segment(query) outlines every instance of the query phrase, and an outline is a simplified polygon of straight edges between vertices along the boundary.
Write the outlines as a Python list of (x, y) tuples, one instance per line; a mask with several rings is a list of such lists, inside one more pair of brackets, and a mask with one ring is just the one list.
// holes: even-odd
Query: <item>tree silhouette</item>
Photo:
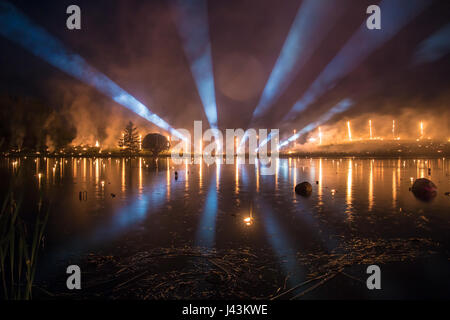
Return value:
[(119, 139), (118, 144), (121, 149), (130, 153), (135, 153), (139, 151), (140, 147), (140, 141), (139, 132), (138, 132), (136, 127), (134, 127), (133, 123), (130, 121), (125, 128), (121, 138)]
[(156, 157), (162, 152), (169, 150), (170, 146), (170, 144), (166, 137), (160, 134), (156, 133), (153, 133), (146, 135), (142, 143), (142, 147), (146, 150), (150, 151), (153, 155), (155, 157)]

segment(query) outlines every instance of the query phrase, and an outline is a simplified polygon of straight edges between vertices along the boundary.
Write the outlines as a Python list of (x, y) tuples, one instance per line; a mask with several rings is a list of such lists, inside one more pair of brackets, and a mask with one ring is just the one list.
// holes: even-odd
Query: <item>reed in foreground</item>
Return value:
[(0, 214), (0, 266), (1, 280), (3, 289), (0, 294), (0, 297), (6, 300), (28, 300), (32, 298), (32, 292), (36, 269), (39, 251), (43, 244), (44, 233), (48, 218), (48, 212), (42, 214), (40, 209), (32, 226), (30, 227), (19, 215), (20, 207), (20, 203), (15, 200), (13, 192), (10, 192), (7, 196), (3, 203)]

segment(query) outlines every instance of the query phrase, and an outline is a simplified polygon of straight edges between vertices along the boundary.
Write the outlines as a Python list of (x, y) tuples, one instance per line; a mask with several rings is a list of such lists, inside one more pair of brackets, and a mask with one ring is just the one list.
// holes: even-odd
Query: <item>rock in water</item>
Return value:
[(417, 198), (424, 201), (429, 201), (436, 197), (437, 193), (437, 188), (435, 184), (431, 181), (425, 178), (419, 178), (421, 179), (416, 179), (413, 185), (411, 190), (415, 196)]
[(303, 182), (295, 186), (295, 192), (300, 195), (306, 197), (310, 196), (312, 192), (312, 185), (308, 182)]

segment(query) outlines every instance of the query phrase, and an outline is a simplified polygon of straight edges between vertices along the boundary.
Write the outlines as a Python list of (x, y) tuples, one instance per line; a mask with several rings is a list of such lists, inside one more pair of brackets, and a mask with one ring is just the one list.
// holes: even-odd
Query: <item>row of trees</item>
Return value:
[[(48, 150), (60, 150), (71, 145), (77, 134), (76, 126), (70, 113), (61, 108), (56, 108), (38, 98), (15, 96), (0, 94), (0, 152), (5, 152), (13, 150), (25, 152), (33, 152), (38, 151), (44, 153)], [(149, 151), (156, 156), (170, 148), (170, 144), (166, 137), (157, 133), (146, 135), (142, 140), (137, 129), (130, 121), (124, 131), (122, 136), (119, 141), (118, 146), (125, 152), (131, 154), (137, 153), (142, 149)], [(100, 129), (93, 134), (100, 137), (103, 130)]]
[(0, 151), (7, 151), (13, 149), (36, 151), (44, 151), (51, 147), (55, 149), (61, 148), (71, 143), (78, 133), (69, 114), (52, 106), (37, 98), (24, 97), (5, 95), (0, 95)]
[(134, 124), (130, 121), (125, 128), (121, 138), (120, 138), (118, 142), (118, 146), (125, 152), (129, 154), (137, 153), (142, 149), (151, 152), (153, 156), (157, 156), (161, 153), (170, 149), (170, 143), (165, 136), (155, 133), (147, 134), (143, 140)]

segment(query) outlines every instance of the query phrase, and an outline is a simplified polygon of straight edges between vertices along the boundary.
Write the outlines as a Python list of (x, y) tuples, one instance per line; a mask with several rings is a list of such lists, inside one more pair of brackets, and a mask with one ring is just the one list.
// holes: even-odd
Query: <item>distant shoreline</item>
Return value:
[[(278, 157), (283, 159), (296, 158), (359, 158), (363, 159), (367, 158), (386, 159), (394, 159), (401, 158), (405, 159), (418, 158), (436, 158), (434, 159), (450, 157), (450, 153), (440, 153), (438, 154), (434, 153), (426, 154), (422, 153), (420, 154), (410, 153), (406, 154), (378, 153), (363, 154), (353, 153), (292, 153), (288, 154), (284, 153), (280, 153)], [(154, 158), (154, 156), (146, 154), (134, 154), (130, 155), (116, 154), (73, 154), (52, 154), (16, 153), (17, 154), (0, 155), (0, 158), (6, 159), (15, 158), (94, 158)], [(163, 154), (156, 157), (157, 158), (170, 158), (171, 154)], [(245, 154), (245, 158), (248, 159), (248, 154)], [(194, 157), (192, 154), (191, 156), (192, 160)]]
[[(309, 150), (305, 148), (296, 150), (282, 149), (279, 154), (280, 158), (300, 157), (313, 158), (340, 158), (347, 157), (370, 158), (403, 158), (430, 157), (435, 158), (450, 157), (450, 141), (445, 141), (427, 140), (416, 141), (414, 140), (392, 141), (356, 141), (351, 143), (333, 144), (318, 146), (313, 146)], [(76, 147), (69, 149), (63, 149), (57, 152), (17, 151), (7, 151), (0, 153), (0, 157), (5, 158), (34, 157), (63, 158), (133, 158), (139, 157), (155, 158), (151, 152), (143, 150), (136, 153), (128, 153), (116, 148), (111, 148), (103, 150), (97, 147)], [(171, 156), (171, 152), (163, 152), (157, 158), (166, 158)], [(248, 158), (249, 154), (246, 153), (239, 156)], [(193, 158), (196, 154), (189, 154)]]

